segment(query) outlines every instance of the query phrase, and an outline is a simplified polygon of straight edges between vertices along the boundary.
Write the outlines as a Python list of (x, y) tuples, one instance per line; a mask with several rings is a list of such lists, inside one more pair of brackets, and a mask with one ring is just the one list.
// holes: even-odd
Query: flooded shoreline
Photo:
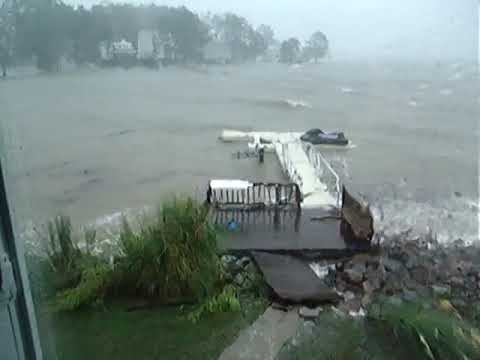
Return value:
[(451, 66), (437, 67), (377, 64), (364, 67), (356, 64), (323, 63), (294, 67), (266, 64), (209, 68), (202, 72), (173, 68), (150, 71), (141, 69), (88, 71), (8, 80), (0, 84), (3, 113), (2, 122), (4, 147), (6, 151), (7, 177), (16, 224), (23, 229), (28, 221), (39, 223), (60, 212), (68, 213), (77, 224), (93, 223), (107, 214), (151, 206), (172, 193), (192, 194), (203, 200), (206, 183), (211, 178), (240, 178), (263, 181), (283, 181), (283, 175), (273, 155), (261, 167), (252, 160), (233, 160), (230, 154), (242, 147), (221, 145), (216, 140), (223, 127), (246, 130), (301, 131), (314, 127), (344, 131), (357, 147), (346, 152), (325, 152), (347, 185), (363, 195), (377, 210), (377, 224), (382, 228), (403, 230), (408, 227), (430, 228), (448, 238), (478, 239), (478, 78), (467, 69)]

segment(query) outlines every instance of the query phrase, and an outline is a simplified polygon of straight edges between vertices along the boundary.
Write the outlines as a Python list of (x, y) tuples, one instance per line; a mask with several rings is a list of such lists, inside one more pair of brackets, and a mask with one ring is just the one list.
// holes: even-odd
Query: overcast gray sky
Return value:
[[(263, 23), (271, 24), (280, 40), (294, 35), (305, 41), (312, 32), (318, 29), (324, 31), (330, 39), (332, 55), (340, 57), (347, 56), (394, 56), (425, 59), (450, 58), (468, 59), (477, 58), (479, 43), (479, 0), (287, 0), (153, 0), (154, 3), (174, 6), (183, 5), (200, 13), (210, 11), (215, 13), (234, 12), (245, 17), (255, 25)], [(99, 2), (94, 0), (65, 0), (69, 3), (91, 5)], [(142, 3), (150, 3), (153, 1), (134, 0), (119, 2)]]

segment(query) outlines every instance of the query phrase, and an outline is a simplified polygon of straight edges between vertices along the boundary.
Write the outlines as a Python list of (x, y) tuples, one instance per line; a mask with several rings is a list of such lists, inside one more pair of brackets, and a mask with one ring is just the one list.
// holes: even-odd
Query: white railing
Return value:
[(207, 190), (207, 203), (214, 205), (215, 207), (238, 208), (243, 209), (260, 206), (265, 207), (284, 207), (293, 206), (299, 208), (301, 201), (301, 192), (298, 184), (294, 183), (287, 184), (275, 183), (252, 183), (234, 180), (230, 181), (226, 180), (212, 180)]
[(301, 188), (299, 189), (303, 189), (303, 180), (300, 174), (297, 173), (296, 167), (292, 159), (288, 156), (285, 154), (288, 154), (288, 149), (289, 143), (281, 143), (282, 148), (282, 152), (280, 161), (282, 162), (283, 167), (291, 181), (296, 184)]
[(334, 195), (336, 199), (337, 207), (340, 209), (342, 205), (341, 202), (341, 186), (340, 179), (338, 175), (329, 163), (320, 152), (310, 145), (305, 145), (304, 149), (310, 162), (315, 170), (316, 174), (323, 184), (324, 182), (327, 187), (327, 191)]
[(291, 158), (289, 148), (292, 144), (299, 147), (305, 153), (307, 158), (317, 177), (318, 181), (326, 187), (326, 191), (335, 198), (337, 208), (341, 209), (341, 187), (340, 178), (327, 160), (322, 155), (322, 154), (313, 147), (309, 145), (302, 145), (298, 142), (279, 142), (277, 146), (281, 147), (277, 150), (277, 154), (283, 168), (290, 180), (298, 185), (303, 193), (304, 189), (303, 186), (304, 182), (301, 175), (297, 171), (298, 164), (295, 164), (294, 160)]

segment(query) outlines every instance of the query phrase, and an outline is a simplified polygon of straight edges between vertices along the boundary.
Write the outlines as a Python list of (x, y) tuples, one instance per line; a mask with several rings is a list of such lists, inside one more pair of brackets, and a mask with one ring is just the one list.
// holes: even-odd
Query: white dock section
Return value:
[(299, 185), (303, 198), (302, 207), (309, 208), (314, 207), (333, 206), (337, 206), (335, 198), (329, 193), (326, 185), (318, 177), (315, 169), (306, 154), (300, 141), (285, 143), (279, 142), (275, 143), (275, 148), (277, 156), (284, 171), (291, 181)]
[[(299, 185), (303, 198), (302, 207), (306, 208), (325, 207), (339, 207), (339, 181), (337, 175), (323, 157), (319, 154), (310, 159), (305, 150), (304, 146), (300, 140), (301, 133), (250, 132), (245, 132), (230, 130), (226, 130), (221, 133), (220, 140), (227, 142), (243, 142), (254, 141), (261, 139), (265, 141), (271, 142), (282, 168), (291, 181)], [(333, 176), (336, 182), (334, 190), (335, 194), (330, 193), (327, 186), (320, 178), (320, 173), (325, 173), (324, 169), (319, 169), (323, 161), (327, 172), (333, 172)]]
[(223, 130), (219, 138), (221, 140), (225, 142), (245, 142), (254, 141), (256, 137), (273, 143), (278, 142), (282, 142), (284, 143), (299, 140), (303, 133), (299, 132), (248, 132), (233, 130)]

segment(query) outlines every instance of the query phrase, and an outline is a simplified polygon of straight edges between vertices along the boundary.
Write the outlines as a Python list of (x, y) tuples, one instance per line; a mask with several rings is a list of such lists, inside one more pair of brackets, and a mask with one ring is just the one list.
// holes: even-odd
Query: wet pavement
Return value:
[(296, 308), (286, 312), (269, 307), (250, 327), (241, 332), (236, 341), (221, 354), (218, 360), (273, 360), (280, 350), (283, 344), (295, 334), (300, 323), (298, 312)]

